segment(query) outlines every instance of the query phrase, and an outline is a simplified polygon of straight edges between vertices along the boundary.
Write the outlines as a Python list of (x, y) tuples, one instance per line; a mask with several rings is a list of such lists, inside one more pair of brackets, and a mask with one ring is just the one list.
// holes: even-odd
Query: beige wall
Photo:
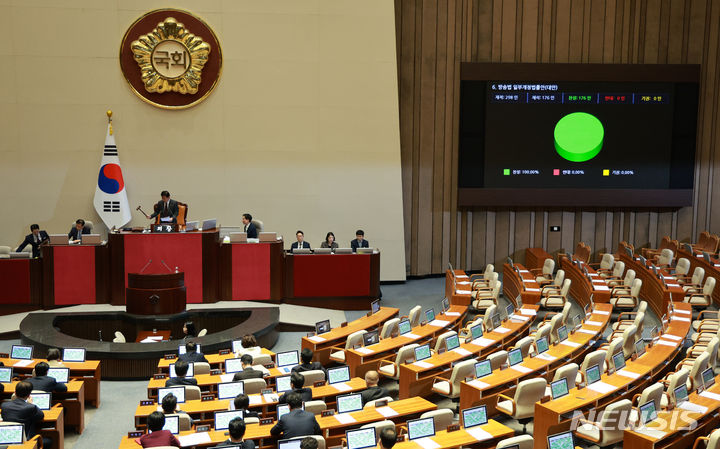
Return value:
[[(242, 212), (248, 211), (290, 241), (299, 227), (313, 246), (319, 245), (328, 229), (334, 231), (339, 241), (348, 244), (356, 228), (363, 228), (372, 245), (382, 249), (382, 280), (405, 279), (405, 272), (394, 16), (394, 3), (385, 0), (187, 1), (19, 1), (0, 1), (0, 198), (4, 219), (0, 221), (0, 244), (17, 244), (33, 221), (52, 233), (67, 232), (76, 217), (85, 217), (100, 223), (92, 205), (105, 131), (105, 109), (112, 108), (119, 152), (132, 209), (140, 204), (149, 211), (163, 189), (169, 189), (175, 198), (190, 204), (189, 219), (217, 218), (223, 225), (239, 225)], [(168, 6), (187, 9), (199, 15), (214, 29), (221, 42), (224, 60), (221, 83), (205, 102), (185, 111), (165, 111), (145, 104), (133, 94), (121, 75), (117, 56), (121, 39), (128, 26), (139, 16), (152, 9)], [(133, 226), (148, 223), (138, 212), (133, 211)]]

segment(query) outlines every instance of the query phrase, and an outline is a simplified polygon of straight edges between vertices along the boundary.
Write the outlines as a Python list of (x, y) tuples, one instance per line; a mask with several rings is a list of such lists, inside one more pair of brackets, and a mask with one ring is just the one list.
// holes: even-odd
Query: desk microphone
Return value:
[(171, 268), (167, 265), (163, 259), (161, 259), (162, 264), (168, 269), (168, 271), (172, 273), (173, 272)]
[(152, 262), (152, 259), (149, 259), (149, 260), (145, 266), (141, 269), (139, 273), (143, 273)]

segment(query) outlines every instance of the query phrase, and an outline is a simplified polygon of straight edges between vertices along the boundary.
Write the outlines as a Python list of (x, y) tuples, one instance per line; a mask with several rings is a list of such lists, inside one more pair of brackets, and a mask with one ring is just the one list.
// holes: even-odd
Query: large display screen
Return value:
[(518, 206), (588, 206), (677, 207), (691, 204), (694, 168), (698, 98), (698, 66), (601, 65), (581, 64), (462, 64), (459, 132), (459, 205)]

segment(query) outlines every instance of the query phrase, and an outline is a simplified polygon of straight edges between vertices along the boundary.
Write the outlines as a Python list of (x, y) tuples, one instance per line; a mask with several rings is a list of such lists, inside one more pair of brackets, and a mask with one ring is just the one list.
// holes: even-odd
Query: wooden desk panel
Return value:
[(62, 305), (107, 303), (109, 291), (109, 269), (108, 258), (109, 250), (107, 245), (43, 245), (41, 249), (43, 257), (43, 285), (42, 308), (47, 309)]
[(527, 248), (525, 252), (525, 261), (524, 265), (530, 270), (537, 269), (542, 269), (543, 266), (546, 259), (553, 259), (553, 256), (548, 253), (542, 248)]
[(64, 410), (60, 404), (56, 404), (49, 410), (44, 410), (44, 418), (42, 423), (39, 427), (39, 432), (43, 437), (50, 438), (53, 442), (53, 448), (58, 449), (64, 449), (64, 428), (65, 424), (64, 419)]
[(640, 261), (629, 257), (626, 253), (621, 253), (620, 258), (626, 265), (626, 269), (633, 269), (636, 273), (636, 277), (643, 281), (640, 293), (641, 297), (648, 302), (648, 304), (653, 310), (658, 317), (662, 317), (667, 312), (671, 294), (675, 302), (681, 302), (684, 297), (684, 291), (680, 286), (674, 287), (670, 286), (666, 289), (661, 282), (648, 267), (642, 265)]
[(0, 259), (0, 284), (2, 287), (0, 290), (0, 304), (7, 305), (16, 305), (41, 306), (42, 301), (43, 273), (43, 260), (38, 258), (36, 259)]
[(535, 276), (528, 270), (520, 264), (515, 263), (515, 265), (520, 271), (520, 277), (510, 264), (503, 264), (503, 295), (507, 298), (514, 300), (520, 293), (523, 304), (536, 304), (540, 302), (541, 296), (540, 287), (535, 281)]
[[(689, 273), (691, 276), (696, 267), (702, 267), (705, 271), (705, 278), (703, 281), (708, 277), (712, 277), (716, 279), (716, 285), (712, 295), (713, 302), (716, 306), (720, 305), (720, 260), (715, 258), (711, 258), (712, 263), (708, 263), (702, 256), (697, 258), (697, 255), (693, 255), (681, 248), (678, 252), (677, 257), (686, 257), (690, 262), (691, 267)], [(674, 297), (675, 302), (679, 300)]]
[(455, 271), (446, 270), (445, 289), (445, 297), (449, 299), (450, 304), (468, 307), (471, 303), (471, 283), (467, 274), (461, 270), (453, 270)]
[(596, 272), (593, 268), (586, 264), (582, 265), (587, 268), (589, 275), (593, 280), (592, 284), (580, 268), (571, 262), (570, 259), (563, 257), (561, 261), (561, 268), (566, 272), (566, 279), (570, 279), (572, 282), (570, 289), (570, 293), (575, 300), (583, 307), (590, 303), (590, 297), (592, 296), (595, 303), (610, 303), (610, 289), (606, 282)]

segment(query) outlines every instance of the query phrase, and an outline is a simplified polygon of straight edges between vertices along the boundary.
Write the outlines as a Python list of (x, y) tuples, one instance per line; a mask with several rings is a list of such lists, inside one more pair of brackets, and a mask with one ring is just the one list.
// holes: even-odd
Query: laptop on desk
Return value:
[(245, 232), (238, 232), (234, 233), (230, 233), (229, 235), (230, 241), (232, 243), (247, 243), (247, 233)]
[(81, 244), (86, 245), (97, 245), (101, 244), (101, 238), (100, 234), (85, 234), (87, 235), (83, 235), (81, 240)]
[(51, 234), (50, 236), (49, 234), (49, 239), (50, 245), (64, 245), (68, 244), (68, 240), (69, 240), (68, 236), (65, 234)]
[(260, 243), (261, 242), (276, 242), (277, 240), (277, 233), (275, 232), (260, 232), (258, 235)]

